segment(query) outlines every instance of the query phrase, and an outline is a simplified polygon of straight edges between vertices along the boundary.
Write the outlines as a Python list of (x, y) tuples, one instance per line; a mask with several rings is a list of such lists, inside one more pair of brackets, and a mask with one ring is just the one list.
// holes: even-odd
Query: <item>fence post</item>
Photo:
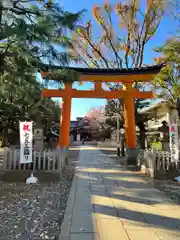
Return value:
[(15, 149), (9, 149), (9, 158), (7, 159), (9, 164), (8, 169), (9, 170), (11, 170), (13, 162), (13, 150)]
[(155, 177), (155, 173), (157, 169), (156, 163), (156, 159), (157, 153), (156, 149), (153, 149), (152, 152), (152, 177), (154, 178)]
[(170, 169), (169, 168), (169, 162), (170, 158), (169, 160), (170, 156), (170, 153), (168, 152), (166, 152), (166, 170)]
[(35, 173), (36, 167), (36, 151), (34, 149), (34, 152), (33, 157), (34, 155), (33, 164), (33, 175)]
[(3, 169), (6, 170), (7, 166), (8, 152), (8, 148), (6, 147), (4, 148), (3, 159)]
[(18, 152), (18, 170), (22, 169), (21, 168), (20, 157), (20, 150), (18, 150), (17, 154)]
[(53, 151), (52, 154), (52, 169), (51, 169), (53, 173), (55, 171), (55, 167), (56, 161), (57, 158), (56, 157), (57, 155), (55, 154), (57, 153)]
[(62, 169), (62, 149), (58, 149), (57, 153), (58, 155), (58, 167), (59, 175)]
[(162, 152), (162, 167), (164, 171), (165, 169), (165, 162), (166, 156), (166, 152)]
[(43, 154), (43, 170), (46, 170), (46, 159), (47, 159), (49, 158), (45, 156), (47, 156), (47, 151), (44, 151)]
[(160, 153), (158, 151), (156, 154), (157, 162), (157, 164), (156, 169), (159, 170), (160, 170)]
[(137, 159), (137, 164), (140, 169), (141, 169), (141, 166), (143, 165), (145, 150), (141, 149), (140, 149)]
[(62, 167), (62, 149), (60, 149), (59, 152), (58, 161), (59, 173), (61, 173)]
[(14, 149), (13, 160), (13, 170), (17, 169), (16, 168), (16, 159), (17, 151), (18, 150)]

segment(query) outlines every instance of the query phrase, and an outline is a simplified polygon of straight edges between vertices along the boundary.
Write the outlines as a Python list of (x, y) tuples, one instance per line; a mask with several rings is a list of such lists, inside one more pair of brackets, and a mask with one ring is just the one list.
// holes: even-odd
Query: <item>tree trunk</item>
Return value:
[(1, 26), (2, 18), (3, 10), (3, 6), (1, 2), (0, 3), (0, 24)]
[(146, 132), (145, 128), (144, 123), (140, 123), (142, 124), (138, 124), (140, 134), (139, 137), (140, 149), (143, 149), (144, 151), (145, 147), (145, 136), (146, 138), (145, 134)]
[(3, 146), (6, 146), (4, 147), (8, 146), (8, 127), (6, 126), (3, 131)]
[(180, 118), (180, 98), (178, 98), (176, 102), (176, 108), (178, 112), (179, 120)]

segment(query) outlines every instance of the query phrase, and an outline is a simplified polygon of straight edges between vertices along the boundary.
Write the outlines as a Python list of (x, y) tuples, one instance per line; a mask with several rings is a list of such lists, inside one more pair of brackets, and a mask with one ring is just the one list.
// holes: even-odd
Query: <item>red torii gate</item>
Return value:
[[(60, 122), (60, 126), (59, 145), (62, 148), (67, 147), (69, 143), (70, 122), (71, 108), (71, 98), (104, 98), (111, 99), (123, 97), (124, 101), (124, 111), (125, 127), (126, 143), (128, 147), (130, 154), (133, 158), (136, 147), (136, 130), (135, 121), (134, 102), (134, 98), (140, 99), (153, 98), (154, 96), (152, 92), (141, 92), (134, 88), (133, 87), (133, 83), (138, 82), (150, 82), (161, 69), (163, 65), (156, 65), (154, 66), (144, 67), (136, 69), (102, 69), (80, 68), (69, 68), (67, 69), (75, 71), (80, 74), (79, 81), (86, 82), (94, 82), (94, 90), (78, 90), (72, 88), (72, 83), (65, 83), (65, 89), (44, 89), (42, 93), (44, 97), (63, 97), (63, 102), (62, 117)], [(120, 81), (123, 85), (123, 89), (119, 90), (106, 91), (102, 89), (102, 82), (120, 83)], [(42, 71), (41, 74), (44, 79), (47, 75), (47, 71)], [(51, 76), (53, 80), (56, 80), (55, 77)]]

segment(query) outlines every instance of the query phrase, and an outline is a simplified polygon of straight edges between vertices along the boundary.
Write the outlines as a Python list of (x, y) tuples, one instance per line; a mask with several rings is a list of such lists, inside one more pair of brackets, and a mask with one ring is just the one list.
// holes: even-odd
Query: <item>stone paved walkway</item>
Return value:
[(111, 159), (104, 154), (95, 147), (82, 146), (76, 168), (76, 174), (73, 181), (70, 195), (60, 237), (59, 240), (145, 240), (180, 240), (180, 207), (174, 203), (165, 195), (150, 184), (134, 173), (129, 171), (125, 171), (122, 167), (118, 165)]

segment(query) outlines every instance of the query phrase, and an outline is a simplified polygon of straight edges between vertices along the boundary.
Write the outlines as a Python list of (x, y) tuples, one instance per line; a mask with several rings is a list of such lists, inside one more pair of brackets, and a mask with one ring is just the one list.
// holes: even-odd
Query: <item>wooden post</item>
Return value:
[(102, 91), (102, 82), (97, 82), (97, 80), (94, 84), (94, 90), (97, 91)]
[(63, 99), (62, 120), (61, 118), (60, 128), (59, 141), (59, 145), (61, 148), (66, 147), (68, 146), (69, 142), (70, 125), (71, 109), (71, 100), (72, 84), (70, 83), (66, 84), (65, 85), (65, 97)]
[(118, 113), (117, 116), (117, 156), (120, 156), (120, 117)]
[(126, 90), (127, 90), (127, 94), (124, 99), (124, 113), (125, 127), (126, 143), (128, 147), (128, 148), (132, 149), (136, 148), (136, 131), (135, 118), (134, 101), (134, 97), (133, 92), (132, 83), (128, 83), (124, 84), (125, 91)]

